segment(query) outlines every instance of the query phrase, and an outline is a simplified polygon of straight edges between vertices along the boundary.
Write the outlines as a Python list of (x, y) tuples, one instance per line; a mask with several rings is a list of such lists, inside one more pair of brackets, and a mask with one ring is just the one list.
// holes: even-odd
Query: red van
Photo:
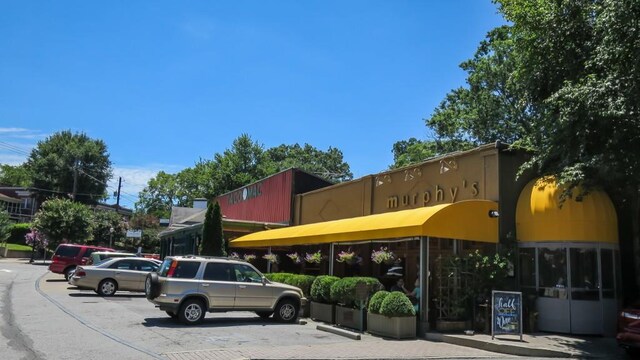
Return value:
[(53, 256), (49, 269), (52, 273), (64, 274), (66, 280), (69, 279), (75, 270), (76, 266), (81, 265), (85, 265), (90, 256), (91, 253), (95, 251), (115, 251), (114, 249), (108, 248), (85, 245), (67, 244), (60, 244), (57, 248)]

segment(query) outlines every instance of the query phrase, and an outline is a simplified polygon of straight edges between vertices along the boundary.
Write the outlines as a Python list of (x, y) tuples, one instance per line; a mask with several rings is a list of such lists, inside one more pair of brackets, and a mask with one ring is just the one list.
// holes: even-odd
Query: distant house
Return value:
[(9, 213), (10, 218), (14, 221), (19, 222), (30, 222), (40, 206), (36, 197), (36, 193), (29, 188), (25, 187), (14, 187), (2, 186), (0, 189), (0, 209), (5, 210)]

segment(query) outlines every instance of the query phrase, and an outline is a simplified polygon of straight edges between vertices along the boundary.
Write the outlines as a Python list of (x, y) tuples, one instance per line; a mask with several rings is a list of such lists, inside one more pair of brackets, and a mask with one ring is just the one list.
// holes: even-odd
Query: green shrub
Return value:
[(398, 291), (394, 291), (389, 294), (382, 302), (380, 306), (380, 314), (389, 317), (402, 317), (415, 316), (416, 312), (414, 307), (408, 297), (403, 293)]
[(276, 282), (282, 283), (300, 288), (305, 296), (309, 296), (311, 286), (315, 279), (315, 277), (310, 275), (306, 275), (287, 273), (269, 273), (264, 276), (271, 281)]
[(17, 223), (10, 226), (10, 236), (7, 240), (8, 243), (19, 244), (25, 245), (25, 235), (31, 231), (32, 223)]
[(367, 286), (368, 294), (372, 294), (385, 288), (378, 279), (371, 277), (346, 277), (335, 282), (331, 287), (330, 297), (332, 302), (344, 305), (342, 306), (357, 308), (356, 295), (356, 287), (359, 282), (364, 282)]
[(369, 313), (380, 314), (380, 307), (385, 298), (391, 293), (385, 290), (381, 290), (381, 291), (376, 292), (371, 298), (369, 302), (368, 311)]
[(311, 300), (322, 303), (332, 303), (330, 295), (330, 291), (332, 284), (333, 284), (340, 279), (334, 276), (328, 275), (322, 275), (316, 277), (311, 286), (310, 295), (311, 293)]

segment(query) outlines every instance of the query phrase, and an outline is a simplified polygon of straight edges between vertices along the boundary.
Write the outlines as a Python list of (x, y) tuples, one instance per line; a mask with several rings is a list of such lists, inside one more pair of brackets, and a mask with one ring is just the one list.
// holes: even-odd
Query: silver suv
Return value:
[(253, 311), (263, 318), (268, 318), (273, 314), (275, 319), (282, 322), (294, 322), (298, 317), (300, 308), (305, 305), (307, 300), (299, 288), (284, 284), (269, 281), (257, 269), (247, 262), (223, 258), (192, 256), (174, 256), (166, 258), (157, 273), (153, 272), (147, 275), (145, 282), (145, 291), (147, 299), (169, 315), (188, 325), (196, 324), (202, 321), (206, 312)]

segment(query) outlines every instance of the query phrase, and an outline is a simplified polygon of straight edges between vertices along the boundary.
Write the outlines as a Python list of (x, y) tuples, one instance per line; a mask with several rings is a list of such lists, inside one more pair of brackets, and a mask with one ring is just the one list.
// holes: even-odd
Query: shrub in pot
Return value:
[(369, 306), (369, 312), (367, 315), (368, 331), (373, 334), (400, 339), (403, 338), (412, 338), (416, 336), (416, 314), (414, 306), (409, 299), (404, 293), (396, 291), (390, 293), (382, 291), (380, 291), (371, 298)]
[(310, 308), (310, 317), (313, 319), (322, 321), (333, 324), (335, 319), (334, 314), (334, 306), (330, 296), (330, 291), (332, 284), (339, 280), (341, 278), (329, 275), (322, 275), (315, 278), (311, 285), (310, 292), (311, 297)]
[[(363, 309), (359, 309), (361, 305), (366, 307), (366, 302), (370, 295), (384, 288), (378, 279), (370, 277), (346, 277), (335, 282), (331, 287), (331, 300), (337, 304), (335, 311), (336, 324), (355, 329), (364, 330), (366, 318)], [(364, 303), (360, 303), (356, 297), (357, 293), (357, 288), (359, 283), (365, 284), (367, 292)]]

